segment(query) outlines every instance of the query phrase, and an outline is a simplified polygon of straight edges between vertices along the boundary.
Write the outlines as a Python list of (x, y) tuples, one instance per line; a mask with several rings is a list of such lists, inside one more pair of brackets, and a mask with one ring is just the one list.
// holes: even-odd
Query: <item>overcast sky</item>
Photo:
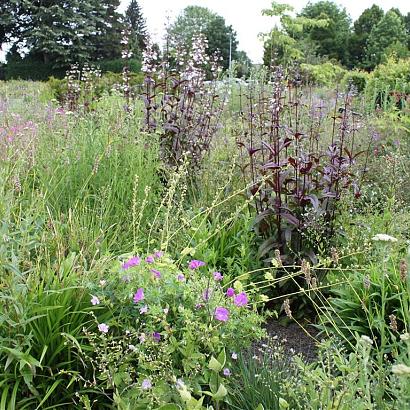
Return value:
[[(224, 17), (228, 25), (232, 25), (238, 35), (239, 49), (244, 50), (255, 63), (262, 62), (263, 48), (261, 42), (258, 38), (258, 33), (267, 32), (274, 26), (275, 22), (274, 18), (261, 16), (261, 10), (270, 6), (272, 0), (148, 0), (138, 0), (147, 21), (147, 26), (154, 40), (160, 43), (164, 33), (164, 28), (167, 17), (174, 18), (188, 5), (200, 5), (208, 8)], [(410, 0), (340, 0), (335, 2), (346, 8), (353, 20), (357, 19), (363, 10), (376, 3), (385, 10), (395, 7), (399, 8), (404, 15), (410, 12)], [(308, 2), (308, 0), (289, 0), (286, 2), (294, 7), (298, 13)], [(121, 0), (120, 10), (124, 11), (130, 0)], [(0, 50), (0, 60), (4, 59), (4, 53)], [(281, 3), (287, 0), (280, 0)]]
[[(155, 41), (160, 42), (164, 32), (164, 26), (167, 16), (174, 18), (188, 5), (197, 5), (206, 7), (219, 14), (224, 17), (228, 25), (232, 25), (238, 35), (239, 45), (239, 49), (244, 50), (254, 62), (261, 62), (263, 53), (263, 48), (258, 36), (259, 33), (268, 31), (274, 26), (274, 21), (272, 17), (267, 17), (261, 16), (261, 10), (270, 6), (272, 0), (138, 0), (147, 21), (147, 26)], [(385, 10), (395, 7), (399, 8), (404, 15), (410, 12), (410, 0), (340, 0), (335, 2), (346, 8), (353, 20), (357, 19), (363, 10), (375, 3)], [(308, 2), (307, 0), (279, 0), (279, 2), (291, 4), (298, 13)], [(125, 9), (130, 0), (122, 0), (121, 9)]]

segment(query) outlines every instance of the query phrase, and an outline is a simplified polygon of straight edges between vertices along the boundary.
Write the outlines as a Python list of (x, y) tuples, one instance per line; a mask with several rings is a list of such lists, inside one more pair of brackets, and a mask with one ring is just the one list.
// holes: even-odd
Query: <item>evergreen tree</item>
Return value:
[(144, 50), (146, 49), (147, 43), (149, 38), (146, 26), (146, 22), (142, 12), (141, 8), (136, 0), (132, 0), (127, 9), (125, 15), (125, 21), (130, 31), (130, 41), (131, 51), (136, 55), (140, 54)]
[(403, 46), (407, 46), (407, 34), (403, 19), (393, 10), (389, 10), (376, 26), (373, 27), (370, 33), (366, 49), (366, 62), (365, 60), (366, 67), (371, 69), (382, 62), (387, 50), (393, 46), (398, 50), (402, 50)]

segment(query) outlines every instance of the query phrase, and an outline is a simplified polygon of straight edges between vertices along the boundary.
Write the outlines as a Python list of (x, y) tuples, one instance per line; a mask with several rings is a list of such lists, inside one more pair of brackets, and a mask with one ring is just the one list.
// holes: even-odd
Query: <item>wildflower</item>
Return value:
[(155, 260), (153, 256), (151, 255), (150, 255), (145, 258), (145, 262), (150, 263), (150, 264), (154, 262)]
[(100, 280), (99, 283), (101, 287), (104, 287), (106, 285), (107, 281), (105, 280)]
[(230, 287), (231, 288), (228, 288), (226, 292), (226, 296), (229, 298), (234, 296), (235, 294), (235, 293), (234, 289)]
[(147, 390), (152, 388), (152, 384), (150, 380), (148, 379), (144, 379), (141, 384), (141, 387), (143, 390)]
[(234, 299), (234, 304), (239, 307), (247, 305), (248, 301), (248, 298), (245, 292), (241, 292), (241, 293), (235, 296)]
[(231, 372), (229, 368), (224, 368), (223, 371), (223, 375), (227, 377), (231, 376)]
[(109, 329), (109, 326), (104, 323), (102, 323), (98, 325), (98, 330), (102, 333), (108, 333)]
[(182, 379), (177, 379), (176, 384), (176, 388), (180, 390), (183, 389), (185, 389), (186, 385), (185, 387), (185, 384)]
[(123, 275), (121, 278), (122, 281), (126, 283), (129, 283), (131, 279), (129, 275)]
[(128, 349), (131, 351), (135, 351), (136, 349), (135, 345), (130, 344), (129, 346), (128, 344)]
[(364, 288), (368, 290), (370, 288), (371, 284), (370, 279), (368, 275), (364, 276), (363, 280), (363, 284)]
[(197, 303), (196, 305), (195, 303), (195, 308), (198, 309), (199, 309), (203, 308), (203, 304), (199, 303)]
[(159, 342), (160, 342), (161, 337), (160, 333), (156, 332), (154, 332), (153, 331), (152, 336), (154, 340), (154, 341)]
[(205, 262), (198, 260), (193, 260), (189, 262), (188, 268), (192, 270), (198, 269), (199, 268), (203, 266), (205, 266)]
[(389, 242), (393, 242), (393, 243), (398, 241), (397, 239), (389, 235), (385, 234), (378, 234), (372, 237), (373, 242), (374, 241)]
[(392, 368), (392, 372), (397, 375), (399, 375), (410, 376), (410, 367), (403, 364), (399, 364), (397, 365), (393, 365)]
[(144, 333), (140, 333), (142, 334), (138, 337), (140, 342), (140, 343), (144, 343), (146, 339), (146, 335)]
[(140, 314), (144, 314), (148, 312), (148, 307), (149, 306), (145, 305), (141, 308), (140, 309)]
[(122, 266), (121, 266), (123, 270), (126, 270), (135, 266), (137, 266), (139, 265), (141, 261), (139, 257), (137, 256), (133, 256), (135, 257), (132, 257), (122, 264)]
[(398, 331), (397, 322), (396, 316), (394, 314), (390, 314), (392, 315), (389, 315), (390, 325), (389, 325), (391, 330), (394, 332), (396, 332)]
[(169, 308), (164, 308), (163, 311), (165, 315), (167, 315), (169, 311)]
[(290, 308), (290, 304), (289, 299), (285, 299), (283, 303), (283, 307), (286, 314), (289, 318), (292, 318), (292, 312)]
[(277, 248), (274, 252), (275, 257), (274, 259), (278, 267), (282, 267), (283, 265), (282, 263), (280, 251)]
[(154, 277), (158, 279), (161, 278), (161, 272), (155, 269), (151, 269), (151, 271), (154, 275)]
[(237, 360), (238, 358), (238, 356), (236, 352), (233, 352), (231, 355), (231, 357), (233, 360)]
[(214, 272), (213, 275), (215, 281), (221, 281), (223, 279), (223, 275), (219, 272)]
[(400, 340), (403, 341), (409, 341), (410, 339), (410, 334), (406, 332), (407, 333), (405, 333), (401, 335), (400, 336)]
[(372, 346), (373, 342), (374, 341), (367, 336), (366, 335), (362, 335), (360, 339), (364, 344), (366, 344), (370, 346)]
[(211, 289), (208, 288), (203, 291), (202, 297), (204, 301), (208, 302), (209, 300), (212, 296), (212, 289)]
[(304, 275), (306, 283), (310, 286), (312, 281), (311, 274), (310, 266), (309, 262), (304, 259), (303, 258), (301, 265), (301, 271)]
[(224, 322), (228, 321), (229, 317), (229, 311), (225, 308), (221, 307), (217, 307), (215, 310), (214, 315), (216, 320)]
[(144, 299), (144, 292), (143, 288), (139, 288), (135, 294), (134, 295), (133, 299), (134, 303), (137, 303)]
[(161, 251), (156, 251), (154, 254), (154, 258), (158, 259), (159, 258), (160, 258), (165, 254)]
[(96, 296), (92, 296), (91, 300), (91, 304), (94, 305), (99, 305), (100, 303), (100, 301), (98, 297)]
[(177, 276), (177, 280), (181, 282), (184, 282), (185, 280), (185, 276), (181, 273), (180, 272)]
[(402, 282), (405, 282), (407, 278), (408, 272), (408, 268), (407, 263), (403, 258), (400, 262), (399, 273), (400, 271), (400, 278)]

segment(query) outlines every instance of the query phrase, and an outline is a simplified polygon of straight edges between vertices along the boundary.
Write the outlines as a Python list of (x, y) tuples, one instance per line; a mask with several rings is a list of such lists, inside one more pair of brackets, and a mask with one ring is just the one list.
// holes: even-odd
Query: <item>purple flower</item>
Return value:
[(229, 311), (225, 308), (221, 307), (217, 307), (215, 310), (214, 315), (216, 320), (224, 322), (228, 321), (229, 317)]
[(247, 305), (248, 301), (248, 298), (245, 292), (241, 292), (241, 293), (235, 296), (234, 299), (234, 304), (237, 306), (243, 306)]
[(92, 296), (91, 303), (93, 305), (99, 305), (100, 303), (100, 301), (98, 297), (96, 296)]
[(138, 256), (134, 256), (127, 260), (126, 262), (122, 264), (122, 269), (124, 269), (125, 270), (139, 265), (141, 261), (139, 257)]
[(150, 255), (146, 257), (145, 260), (146, 262), (151, 264), (152, 262), (153, 264), (155, 260), (153, 256), (151, 255)]
[(161, 272), (155, 269), (151, 269), (151, 271), (154, 275), (154, 277), (159, 279), (160, 277), (161, 279)]
[(147, 390), (152, 388), (152, 384), (150, 380), (148, 379), (144, 379), (141, 384), (141, 387), (143, 390)]
[(162, 257), (164, 253), (161, 251), (156, 251), (154, 254), (154, 258), (155, 258), (157, 259)]
[(154, 340), (154, 341), (159, 342), (160, 342), (161, 338), (161, 337), (160, 333), (156, 332), (154, 332), (153, 331), (152, 336)]
[(226, 292), (226, 296), (229, 298), (234, 296), (235, 294), (235, 293), (234, 289), (230, 287), (231, 288), (228, 288)]
[(221, 281), (223, 279), (223, 275), (219, 272), (214, 272), (213, 275), (215, 281)]
[(224, 368), (223, 371), (223, 375), (227, 377), (231, 376), (231, 372), (229, 368)]
[(185, 281), (185, 276), (181, 273), (180, 272), (177, 276), (177, 280), (181, 282)]
[(134, 295), (133, 299), (134, 303), (137, 303), (144, 299), (144, 292), (143, 288), (139, 288), (135, 294)]
[(188, 269), (194, 270), (203, 266), (205, 266), (205, 262), (198, 260), (194, 260), (190, 261), (188, 267), (190, 268)]
[(204, 290), (202, 294), (202, 297), (204, 301), (208, 302), (211, 297), (212, 297), (212, 289), (211, 289), (208, 288)]
[(109, 329), (109, 326), (104, 323), (102, 323), (98, 325), (98, 330), (102, 333), (108, 333)]
[(145, 305), (141, 308), (140, 309), (140, 314), (144, 314), (148, 312), (148, 307), (149, 306)]

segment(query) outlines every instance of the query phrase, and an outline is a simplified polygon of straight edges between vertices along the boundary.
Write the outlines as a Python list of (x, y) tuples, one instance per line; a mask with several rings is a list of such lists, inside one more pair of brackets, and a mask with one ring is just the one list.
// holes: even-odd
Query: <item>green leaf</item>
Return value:
[(209, 363), (208, 367), (215, 372), (219, 373), (223, 367), (219, 361), (212, 356)]
[(224, 367), (226, 362), (226, 354), (225, 347), (220, 353), (217, 358), (218, 361), (221, 365), (221, 367)]
[(213, 396), (214, 399), (218, 401), (223, 399), (228, 393), (228, 392), (224, 385), (221, 383), (219, 386), (218, 391)]

